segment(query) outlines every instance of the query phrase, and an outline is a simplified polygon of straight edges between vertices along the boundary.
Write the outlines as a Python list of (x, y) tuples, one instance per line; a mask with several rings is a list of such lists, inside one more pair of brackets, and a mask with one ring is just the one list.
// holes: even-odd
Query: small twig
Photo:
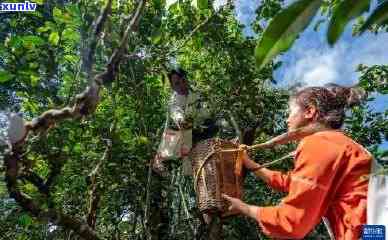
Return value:
[(238, 125), (238, 124), (231, 111), (229, 109), (227, 112), (231, 121), (232, 124), (235, 130), (236, 134), (238, 137), (240, 143), (243, 143), (243, 135), (241, 130), (239, 126)]
[[(185, 198), (180, 184), (178, 184), (178, 187), (181, 199), (185, 214), (186, 214), (186, 219), (189, 220), (190, 218), (190, 216), (187, 204), (185, 200)], [(191, 223), (189, 224), (192, 231), (194, 232), (194, 228), (192, 224)]]
[(97, 178), (99, 174), (101, 166), (108, 158), (110, 154), (111, 150), (111, 144), (112, 143), (108, 144), (103, 155), (103, 156), (90, 175), (88, 176), (91, 182), (90, 192), (89, 207), (88, 213), (87, 216), (87, 222), (89, 226), (93, 229), (95, 229), (97, 214), (98, 204), (100, 200), (100, 185), (97, 181)]
[(151, 158), (149, 162), (148, 171), (147, 181), (146, 190), (146, 199), (144, 213), (144, 223), (146, 234), (147, 236), (151, 236), (151, 234), (149, 231), (148, 225), (149, 219), (149, 215), (151, 199), (151, 187), (152, 173), (152, 169), (153, 159)]

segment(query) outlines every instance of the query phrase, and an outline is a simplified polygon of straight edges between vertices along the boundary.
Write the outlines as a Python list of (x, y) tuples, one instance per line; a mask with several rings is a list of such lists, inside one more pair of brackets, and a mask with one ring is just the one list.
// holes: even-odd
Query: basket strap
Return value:
[(303, 127), (284, 133), (269, 140), (263, 143), (258, 144), (250, 146), (246, 146), (243, 148), (220, 150), (223, 152), (235, 152), (243, 150), (250, 150), (262, 148), (271, 148), (277, 145), (285, 144), (290, 142), (291, 141), (302, 139), (302, 138), (313, 134), (321, 131), (328, 130), (328, 128), (323, 125), (319, 123)]
[(244, 151), (242, 150), (243, 151), (238, 151), (237, 158), (235, 163), (235, 167), (234, 171), (235, 175), (241, 177), (242, 173), (243, 161), (243, 155)]
[[(218, 173), (217, 175), (219, 183), (217, 187), (216, 185), (216, 198), (217, 200), (223, 202), (222, 195), (224, 187), (224, 176), (223, 172), (225, 168), (225, 164), (221, 155), (221, 153), (220, 151), (216, 151), (217, 157), (217, 161), (216, 166), (218, 169)], [(220, 144), (220, 142), (218, 140), (216, 144)], [(221, 204), (221, 209), (220, 210), (222, 211), (223, 206)], [(217, 149), (219, 149), (219, 145), (215, 145), (217, 146)]]
[(194, 177), (194, 189), (197, 189), (199, 178), (199, 176), (205, 165), (212, 155), (216, 153), (216, 152), (213, 147), (212, 150), (206, 155), (204, 160), (196, 172), (195, 176)]
[(254, 172), (266, 167), (273, 165), (286, 159), (291, 158), (295, 156), (295, 151), (293, 151), (282, 157), (273, 161), (265, 163), (256, 168), (250, 169), (247, 170)]
[(242, 194), (240, 187), (239, 189), (239, 184), (242, 173), (243, 163), (243, 155), (244, 151), (238, 151), (237, 158), (235, 163), (235, 167), (234, 171), (235, 175), (235, 178), (236, 192), (237, 190), (236, 194), (238, 198), (241, 198)]

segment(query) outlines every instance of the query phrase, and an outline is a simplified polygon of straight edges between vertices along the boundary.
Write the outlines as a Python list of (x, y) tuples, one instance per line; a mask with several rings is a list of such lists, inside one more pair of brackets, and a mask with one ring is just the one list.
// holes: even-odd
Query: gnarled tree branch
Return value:
[(14, 151), (12, 153), (5, 156), (6, 174), (6, 178), (7, 188), (10, 195), (22, 208), (41, 220), (49, 221), (67, 228), (71, 229), (85, 239), (90, 240), (94, 240), (99, 239), (95, 232), (84, 222), (80, 220), (70, 216), (64, 214), (58, 210), (52, 209), (45, 210), (40, 207), (28, 196), (19, 190), (17, 182), (18, 174), (19, 169), (18, 162), (20, 162), (19, 153), (20, 149), (14, 147)]
[(46, 131), (60, 121), (71, 118), (77, 119), (91, 114), (95, 111), (100, 99), (99, 95), (102, 85), (111, 82), (116, 77), (119, 64), (122, 58), (126, 53), (127, 43), (129, 33), (137, 29), (141, 14), (145, 6), (145, 0), (142, 0), (139, 4), (136, 11), (133, 16), (122, 37), (119, 47), (115, 49), (106, 66), (106, 70), (94, 77), (94, 81), (81, 93), (75, 97), (75, 102), (73, 106), (68, 106), (58, 110), (56, 109), (46, 111), (41, 115), (26, 123), (27, 132), (34, 131)]
[(112, 4), (112, 0), (109, 0), (106, 6), (102, 11), (100, 15), (93, 24), (92, 28), (93, 28), (91, 40), (90, 38), (89, 42), (89, 46), (83, 59), (81, 69), (87, 74), (87, 78), (90, 79), (92, 68), (94, 62), (94, 58), (95, 52), (99, 38), (100, 35), (103, 29), (104, 24), (107, 20), (108, 16), (111, 12)]
[[(138, 25), (141, 13), (145, 6), (146, 0), (141, 0), (120, 42), (120, 46), (114, 51), (108, 63), (104, 72), (96, 76), (86, 89), (75, 97), (75, 103), (71, 106), (67, 106), (61, 109), (53, 109), (45, 112), (31, 121), (25, 123), (26, 134), (20, 142), (12, 146), (13, 152), (5, 155), (6, 178), (5, 178), (9, 194), (24, 210), (29, 212), (33, 216), (44, 221), (49, 221), (55, 224), (72, 230), (84, 239), (91, 240), (100, 239), (92, 228), (86, 222), (63, 213), (59, 210), (50, 208), (46, 209), (40, 206), (19, 189), (18, 182), (19, 174), (19, 164), (21, 161), (21, 147), (29, 133), (46, 131), (61, 121), (68, 119), (78, 119), (93, 113), (99, 103), (101, 86), (115, 79), (118, 72), (118, 67), (123, 55), (126, 54), (127, 46), (126, 46), (129, 33), (136, 30)], [(50, 178), (44, 183), (43, 179), (31, 172), (29, 175), (24, 176), (36, 185), (41, 192), (49, 192), (48, 184), (51, 185), (52, 179)], [(95, 34), (99, 34), (102, 30), (102, 24), (106, 19), (109, 12), (111, 1), (110, 1), (97, 22), (95, 29)], [(59, 174), (56, 171), (54, 175)]]

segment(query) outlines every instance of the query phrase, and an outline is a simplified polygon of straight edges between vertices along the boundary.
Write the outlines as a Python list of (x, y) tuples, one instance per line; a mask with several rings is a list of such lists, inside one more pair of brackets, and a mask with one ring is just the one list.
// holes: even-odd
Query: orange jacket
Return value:
[(264, 233), (274, 238), (301, 239), (307, 235), (320, 221), (323, 216), (328, 219), (336, 240), (353, 240), (359, 238), (362, 224), (366, 224), (366, 202), (368, 181), (360, 176), (369, 174), (372, 156), (361, 146), (338, 130), (319, 132), (304, 138), (297, 148), (293, 170), (285, 174), (278, 171), (265, 170), (270, 177), (268, 183), (271, 187), (289, 193), (278, 206), (270, 207), (260, 207), (257, 213), (257, 220)]

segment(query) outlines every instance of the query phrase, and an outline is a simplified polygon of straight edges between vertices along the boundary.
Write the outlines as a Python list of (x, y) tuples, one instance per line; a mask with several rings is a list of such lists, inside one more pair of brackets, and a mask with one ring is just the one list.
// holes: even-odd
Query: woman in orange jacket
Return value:
[(372, 157), (367, 150), (345, 135), (340, 129), (344, 121), (346, 108), (361, 101), (362, 95), (359, 89), (342, 87), (337, 85), (330, 85), (330, 87), (310, 87), (300, 91), (291, 97), (289, 102), (290, 112), (287, 122), (289, 130), (293, 130), (315, 124), (321, 125), (321, 130), (300, 140), (294, 159), (294, 169), (287, 173), (260, 168), (260, 165), (249, 159), (248, 155), (244, 154), (244, 164), (247, 169), (253, 170), (255, 175), (262, 179), (273, 188), (288, 193), (278, 206), (262, 207), (249, 205), (238, 199), (224, 195), (225, 199), (229, 201), (231, 210), (237, 210), (242, 214), (253, 218), (258, 222), (263, 232), (268, 236), (279, 239), (302, 239), (323, 219), (330, 227), (331, 236), (338, 240), (354, 240), (360, 237), (362, 225), (366, 223), (366, 209), (368, 181), (362, 177), (370, 172), (370, 166)]

